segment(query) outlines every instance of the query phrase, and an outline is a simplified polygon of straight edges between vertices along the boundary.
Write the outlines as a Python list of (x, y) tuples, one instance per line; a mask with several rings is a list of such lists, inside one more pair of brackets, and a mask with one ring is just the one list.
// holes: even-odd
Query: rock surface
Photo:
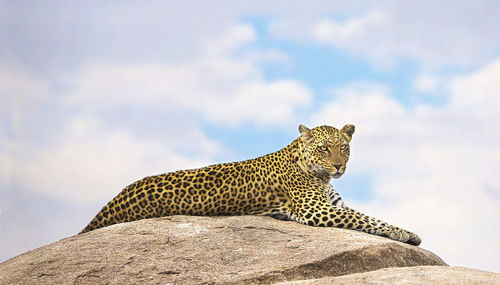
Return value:
[[(158, 219), (151, 219), (115, 225), (64, 239), (20, 255), (0, 264), (0, 284), (128, 284), (132, 283), (151, 284), (233, 283), (238, 284), (273, 283), (285, 281), (312, 279), (371, 271), (388, 273), (384, 271), (373, 271), (382, 268), (427, 265), (446, 265), (441, 259), (432, 253), (417, 247), (375, 236), (349, 230), (305, 226), (294, 222), (287, 222), (259, 216), (219, 217), (172, 216)], [(438, 266), (436, 270), (449, 267)]]
[(438, 266), (418, 266), (414, 267), (386, 268), (370, 272), (352, 274), (336, 277), (328, 277), (312, 280), (295, 281), (279, 283), (281, 285), (315, 285), (338, 284), (369, 284), (373, 285), (380, 284), (403, 284), (410, 285), (431, 284), (435, 285), (462, 284), (500, 284), (500, 274), (478, 270), (460, 267)]

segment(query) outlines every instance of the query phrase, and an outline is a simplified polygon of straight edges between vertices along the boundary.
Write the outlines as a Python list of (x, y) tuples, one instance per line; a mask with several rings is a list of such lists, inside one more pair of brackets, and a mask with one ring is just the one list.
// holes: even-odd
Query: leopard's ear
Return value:
[(301, 139), (304, 143), (308, 143), (313, 137), (310, 129), (305, 126), (306, 125), (300, 124), (298, 128), (301, 135)]
[(343, 132), (349, 137), (349, 141), (351, 140), (352, 136), (355, 131), (355, 126), (351, 124), (347, 124), (340, 130)]

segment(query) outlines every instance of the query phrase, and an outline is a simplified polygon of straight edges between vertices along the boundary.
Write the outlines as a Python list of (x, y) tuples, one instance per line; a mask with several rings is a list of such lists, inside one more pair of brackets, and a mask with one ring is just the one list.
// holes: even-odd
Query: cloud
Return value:
[(441, 83), (439, 78), (438, 77), (426, 74), (422, 74), (417, 77), (414, 82), (414, 89), (418, 91), (423, 92), (431, 93), (435, 91), (439, 87), (440, 83)]
[(449, 65), (454, 66), (478, 65), (492, 59), (500, 46), (500, 35), (495, 27), (500, 25), (500, 20), (490, 11), (496, 11), (500, 8), (496, 2), (472, 2), (459, 5), (452, 1), (421, 1), (415, 2), (385, 1), (376, 3), (368, 2), (361, 8), (359, 4), (341, 5), (341, 8), (325, 7), (319, 4), (311, 5), (305, 17), (297, 17), (293, 11), (286, 11), (279, 19), (272, 22), (269, 28), (272, 35), (278, 38), (309, 43), (313, 42), (328, 45), (359, 57), (363, 57), (380, 66), (389, 66), (401, 60), (413, 59), (424, 65), (435, 66)]
[[(105, 129), (95, 118), (71, 118), (71, 122), (67, 126), (62, 141), (53, 146), (32, 149), (15, 141), (11, 142), (9, 157), (4, 153), (1, 157), (2, 172), (10, 170), (12, 183), (63, 200), (76, 202), (83, 201), (101, 202), (110, 199), (126, 186), (134, 181), (146, 176), (182, 169), (197, 167), (208, 164), (212, 160), (214, 155), (221, 151), (220, 146), (207, 138), (197, 130), (192, 130), (183, 134), (169, 134), (174, 138), (162, 142), (140, 139), (122, 130)], [(183, 145), (189, 144), (196, 147), (196, 152), (189, 156), (180, 154), (186, 149)], [(184, 141), (178, 141), (175, 135), (180, 135)], [(7, 158), (10, 162), (6, 163)]]
[(257, 36), (255, 30), (251, 26), (243, 24), (230, 27), (228, 31), (221, 37), (217, 39), (210, 41), (206, 42), (204, 47), (205, 51), (209, 54), (222, 54), (236, 50), (242, 46), (249, 43), (254, 43)]
[(381, 12), (377, 11), (373, 11), (367, 14), (357, 17), (350, 18), (344, 22), (337, 22), (333, 20), (322, 20), (313, 27), (313, 36), (317, 38), (320, 41), (336, 45), (357, 37), (367, 37), (366, 33), (368, 32), (369, 28), (378, 25), (385, 25), (388, 20), (388, 16)]
[(480, 117), (489, 116), (496, 117), (500, 115), (500, 110), (498, 107), (500, 104), (500, 89), (498, 81), (500, 77), (500, 59), (492, 62), (473, 75), (455, 77), (450, 84), (450, 88), (453, 95), (451, 102), (456, 111), (465, 111)]
[(36, 75), (33, 71), (26, 67), (18, 64), (4, 64), (0, 69), (0, 97), (2, 100), (0, 118), (0, 122), (5, 130), (9, 133), (25, 128), (32, 121), (36, 120), (39, 114), (38, 107), (49, 99), (50, 84)]
[(216, 98), (211, 98), (204, 107), (202, 111), (204, 111), (209, 119), (216, 123), (224, 125), (233, 125), (247, 121), (254, 122), (259, 125), (266, 126), (264, 125), (286, 124), (294, 119), (294, 109), (309, 105), (311, 98), (310, 91), (302, 84), (289, 80), (281, 80), (270, 83), (258, 82), (253, 82), (239, 86), (234, 91), (233, 95), (227, 96), (222, 109), (220, 105), (221, 101)]
[[(255, 53), (237, 58), (226, 51), (234, 51), (255, 40), (255, 33), (251, 27), (245, 25), (234, 27), (219, 39), (215, 39), (207, 44), (206, 55), (186, 62), (175, 64), (127, 64), (93, 63), (85, 65), (77, 74), (66, 80), (71, 87), (71, 91), (62, 100), (73, 106), (90, 106), (90, 108), (103, 110), (122, 105), (153, 105), (165, 112), (172, 110), (184, 110), (198, 115), (212, 123), (223, 126), (235, 126), (247, 123), (271, 126), (286, 124), (294, 119), (295, 110), (308, 106), (312, 98), (312, 94), (304, 84), (291, 80), (282, 80), (268, 81), (263, 78), (258, 65), (262, 58)], [(274, 59), (283, 61), (283, 57), (271, 52), (267, 60)]]
[(246, 123), (254, 123), (260, 125), (282, 125), (292, 120), (296, 109), (308, 106), (312, 98), (311, 93), (307, 87), (301, 83), (290, 80), (280, 80), (269, 82), (261, 79), (254, 66), (249, 63), (224, 59), (198, 61), (179, 66), (157, 65), (132, 65), (128, 66), (105, 64), (88, 64), (72, 83), (74, 87), (72, 92), (64, 99), (69, 105), (103, 110), (123, 105), (139, 104), (152, 106), (154, 105), (163, 112), (180, 109), (197, 114), (214, 124), (225, 126), (234, 126)]
[[(334, 99), (324, 107), (314, 118), (314, 124), (333, 124), (340, 126), (348, 122), (356, 124), (357, 130), (352, 142), (352, 158), (349, 164), (349, 171), (355, 175), (370, 173), (374, 178), (373, 186), (374, 200), (366, 203), (353, 203), (359, 208), (368, 213), (419, 233), (423, 239), (423, 246), (432, 250), (449, 263), (475, 267), (496, 271), (500, 270), (500, 264), (492, 252), (499, 252), (500, 223), (496, 217), (500, 206), (500, 185), (496, 176), (500, 171), (500, 134), (495, 131), (500, 120), (498, 105), (500, 60), (496, 60), (473, 73), (453, 78), (446, 82), (448, 89), (447, 105), (439, 106), (418, 105), (410, 109), (391, 98), (386, 87), (372, 83), (358, 82), (333, 90)], [(350, 189), (339, 189), (342, 194)]]

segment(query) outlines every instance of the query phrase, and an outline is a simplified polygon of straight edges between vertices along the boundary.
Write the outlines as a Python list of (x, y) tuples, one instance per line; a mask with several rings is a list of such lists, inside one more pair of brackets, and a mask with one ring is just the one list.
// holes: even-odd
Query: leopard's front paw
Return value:
[(394, 226), (390, 226), (389, 231), (390, 235), (389, 233), (388, 237), (394, 240), (400, 241), (406, 243), (417, 246), (421, 243), (421, 240), (419, 236), (411, 232)]
[(413, 245), (418, 246), (421, 242), (421, 240), (419, 236), (409, 231), (408, 231), (401, 229), (398, 228), (397, 230), (399, 233), (399, 241), (407, 243)]

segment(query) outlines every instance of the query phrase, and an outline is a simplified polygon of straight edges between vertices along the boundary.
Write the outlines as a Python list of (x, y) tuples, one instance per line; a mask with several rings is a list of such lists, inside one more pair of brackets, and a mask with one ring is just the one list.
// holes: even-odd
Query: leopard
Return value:
[(403, 229), (357, 211), (347, 206), (330, 183), (332, 179), (338, 179), (345, 173), (350, 154), (350, 143), (356, 127), (352, 124), (346, 124), (340, 129), (326, 125), (310, 128), (300, 123), (298, 129), (300, 135), (287, 146), (275, 152), (248, 160), (211, 165), (200, 168), (175, 171), (143, 178), (127, 186), (98, 212), (98, 213), (79, 234), (83, 234), (94, 230), (116, 224), (144, 219), (178, 215), (210, 216), (235, 215), (263, 215), (297, 222), (308, 226), (331, 227), (360, 231), (417, 246), (421, 243), (420, 237), (412, 232)]

